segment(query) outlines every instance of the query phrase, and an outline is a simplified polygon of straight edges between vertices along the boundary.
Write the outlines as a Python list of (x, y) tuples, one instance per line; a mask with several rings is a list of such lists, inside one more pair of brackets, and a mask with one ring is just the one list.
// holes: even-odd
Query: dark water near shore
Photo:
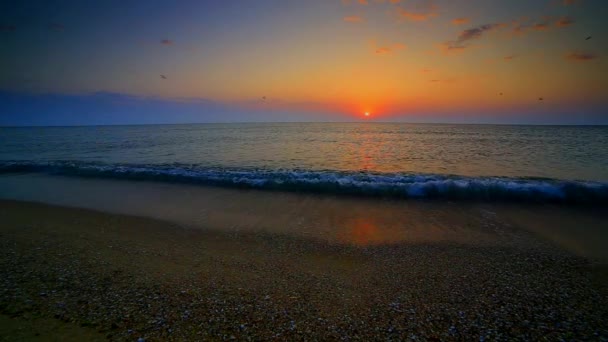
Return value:
[(294, 123), (290, 124), (218, 124), (31, 128), (0, 128), (0, 173), (31, 172), (67, 175), (204, 184), (313, 192), (358, 194), (398, 197), (467, 199), (550, 200), (572, 202), (604, 202), (608, 200), (608, 126), (585, 127), (463, 125)]

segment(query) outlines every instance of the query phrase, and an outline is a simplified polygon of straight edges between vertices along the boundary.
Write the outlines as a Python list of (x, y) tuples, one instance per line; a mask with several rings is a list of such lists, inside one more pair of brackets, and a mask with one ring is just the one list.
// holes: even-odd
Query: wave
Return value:
[(289, 191), (372, 196), (394, 198), (417, 198), (463, 200), (550, 202), (608, 204), (608, 183), (585, 181), (569, 181), (553, 179), (493, 177), (470, 177), (446, 175), (403, 173), (383, 173), (328, 171), (215, 168), (179, 164), (159, 165), (106, 164), (63, 161), (39, 163), (33, 162), (12, 161), (0, 163), (0, 174), (13, 173), (41, 173), (66, 176), (89, 177), (185, 183)]

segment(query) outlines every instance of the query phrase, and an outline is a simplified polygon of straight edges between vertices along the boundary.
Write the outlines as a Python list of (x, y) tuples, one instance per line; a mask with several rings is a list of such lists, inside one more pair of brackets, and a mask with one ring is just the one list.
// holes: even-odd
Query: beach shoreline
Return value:
[[(606, 339), (607, 293), (602, 286), (606, 271), (604, 266), (573, 254), (524, 232), (512, 231), (521, 243), (506, 245), (473, 245), (447, 241), (386, 243), (358, 245), (271, 232), (198, 229), (159, 220), (33, 203), (1, 200), (0, 204), (1, 270), (4, 275), (0, 300), (2, 322), (14, 320), (31, 324), (37, 320), (50, 320), (75, 329), (72, 336), (95, 336), (117, 340), (241, 339), (406, 339), (410, 338), (452, 340), (475, 339), (541, 338)], [(1, 331), (15, 337), (5, 326)]]

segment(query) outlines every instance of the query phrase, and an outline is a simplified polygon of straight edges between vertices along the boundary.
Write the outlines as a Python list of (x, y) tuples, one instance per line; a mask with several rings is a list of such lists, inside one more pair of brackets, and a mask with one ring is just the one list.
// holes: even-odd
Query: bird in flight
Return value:
[(584, 40), (590, 40), (592, 37), (593, 36), (589, 36)]
[(266, 96), (262, 96), (262, 101), (266, 101)]
[(167, 76), (161, 74), (160, 77), (163, 79), (167, 79)]
[(504, 94), (501, 92), (498, 94), (501, 96)]
[(538, 100), (540, 101), (544, 101), (544, 98), (543, 97), (539, 97)]

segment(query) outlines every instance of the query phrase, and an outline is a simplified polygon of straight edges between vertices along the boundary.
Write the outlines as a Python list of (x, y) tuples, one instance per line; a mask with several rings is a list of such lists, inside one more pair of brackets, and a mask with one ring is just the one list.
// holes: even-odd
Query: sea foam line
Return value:
[(283, 169), (255, 169), (213, 168), (180, 164), (158, 165), (137, 165), (72, 162), (68, 161), (44, 162), (10, 161), (0, 163), (0, 173), (30, 172), (70, 176), (107, 178), (202, 184), (276, 190), (405, 198), (434, 198), (476, 200), (545, 201), (571, 203), (608, 203), (608, 183), (584, 181), (571, 181), (552, 179), (493, 177), (473, 177), (427, 174), (293, 170)]

